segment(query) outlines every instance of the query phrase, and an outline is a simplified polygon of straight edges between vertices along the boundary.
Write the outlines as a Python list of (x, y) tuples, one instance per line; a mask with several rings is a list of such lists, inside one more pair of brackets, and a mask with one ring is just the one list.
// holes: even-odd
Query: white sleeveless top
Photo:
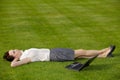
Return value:
[(31, 62), (40, 61), (50, 61), (50, 50), (48, 49), (42, 49), (33, 48), (26, 50), (24, 52), (23, 51), (21, 56), (20, 59), (21, 60), (25, 58), (30, 58), (31, 60)]

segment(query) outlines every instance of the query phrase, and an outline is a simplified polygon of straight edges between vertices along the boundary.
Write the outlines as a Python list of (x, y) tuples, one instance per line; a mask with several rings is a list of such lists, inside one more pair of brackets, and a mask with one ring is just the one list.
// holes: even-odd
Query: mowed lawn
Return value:
[[(120, 11), (119, 0), (0, 0), (0, 80), (119, 80), (120, 78)], [(81, 48), (86, 49), (101, 49), (107, 47), (108, 47), (112, 44), (115, 44), (117, 48), (114, 52), (114, 57), (112, 58), (97, 58), (90, 66), (79, 72), (66, 69), (65, 66), (73, 62), (74, 61), (62, 62), (38, 62), (32, 63), (25, 65), (19, 67), (13, 68), (10, 67), (10, 62), (5, 61), (2, 57), (4, 53), (5, 52), (10, 49), (21, 49), (23, 50), (35, 47), (36, 48), (68, 48), (77, 49)], [(83, 63), (88, 59), (78, 59), (79, 62)]]

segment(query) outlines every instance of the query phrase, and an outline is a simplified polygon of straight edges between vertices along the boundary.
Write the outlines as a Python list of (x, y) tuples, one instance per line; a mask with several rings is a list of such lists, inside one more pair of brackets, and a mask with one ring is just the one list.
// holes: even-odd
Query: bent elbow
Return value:
[(11, 67), (16, 67), (13, 65), (11, 65)]
[(12, 62), (10, 66), (12, 67), (16, 67), (17, 66), (13, 63)]

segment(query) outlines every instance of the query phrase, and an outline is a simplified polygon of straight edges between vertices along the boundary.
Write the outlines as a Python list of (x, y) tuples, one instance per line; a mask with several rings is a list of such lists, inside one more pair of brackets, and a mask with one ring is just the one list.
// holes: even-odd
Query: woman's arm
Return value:
[(18, 62), (18, 58), (15, 58), (11, 63), (11, 67), (15, 67), (18, 66), (32, 62), (31, 61), (31, 59), (30, 58), (26, 58), (19, 61)]

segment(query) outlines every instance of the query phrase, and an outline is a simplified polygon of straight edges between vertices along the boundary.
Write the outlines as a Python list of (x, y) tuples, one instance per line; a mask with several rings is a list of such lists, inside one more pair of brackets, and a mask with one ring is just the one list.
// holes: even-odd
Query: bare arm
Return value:
[(11, 67), (15, 67), (18, 66), (32, 62), (31, 61), (31, 59), (30, 58), (26, 58), (22, 60), (18, 61), (18, 58), (15, 58), (11, 63)]

